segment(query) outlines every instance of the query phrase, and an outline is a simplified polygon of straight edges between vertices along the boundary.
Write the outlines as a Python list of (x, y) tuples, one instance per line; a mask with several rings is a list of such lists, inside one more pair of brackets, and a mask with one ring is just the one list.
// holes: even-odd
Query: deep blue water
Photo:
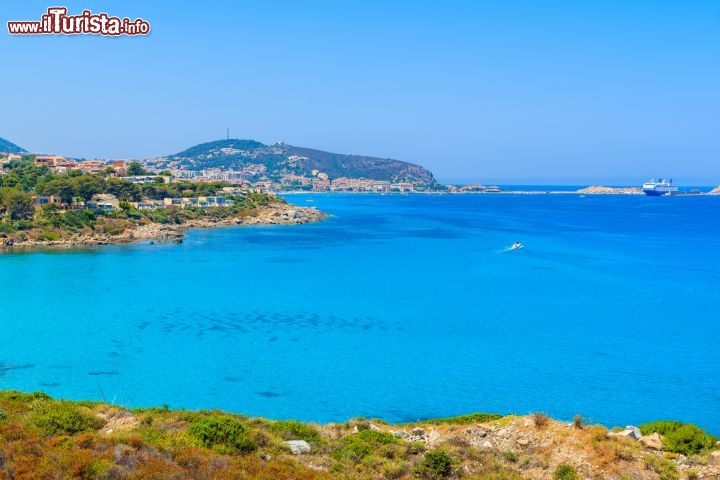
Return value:
[[(720, 198), (546, 195), (315, 195), (289, 195), (290, 202), (318, 207), (335, 215), (323, 223), (299, 226), (239, 227), (191, 231), (182, 245), (135, 244), (62, 252), (0, 254), (0, 389), (43, 390), (57, 397), (104, 400), (130, 406), (170, 405), (174, 407), (227, 409), (252, 415), (320, 421), (342, 420), (359, 415), (401, 421), (482, 411), (519, 414), (538, 410), (566, 420), (579, 412), (593, 421), (624, 425), (665, 417), (695, 422), (720, 434)], [(504, 249), (518, 239), (526, 247), (509, 253)]]

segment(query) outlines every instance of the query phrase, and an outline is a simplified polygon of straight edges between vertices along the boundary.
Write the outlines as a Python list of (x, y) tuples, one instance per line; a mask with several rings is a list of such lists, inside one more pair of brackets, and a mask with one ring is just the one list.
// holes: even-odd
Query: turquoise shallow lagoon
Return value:
[[(318, 207), (335, 215), (324, 223), (299, 226), (237, 227), (190, 231), (182, 245), (137, 244), (77, 250), (0, 254), (0, 389), (43, 390), (57, 397), (111, 401), (122, 405), (225, 409), (251, 415), (319, 421), (343, 420), (358, 415), (402, 421), (483, 411), (520, 414), (539, 410), (567, 420), (578, 412), (594, 421), (622, 425), (662, 418), (689, 420), (720, 434), (720, 198), (665, 198), (558, 195), (469, 195), (289, 195), (290, 202)], [(504, 249), (518, 239), (526, 247), (509, 253)]]

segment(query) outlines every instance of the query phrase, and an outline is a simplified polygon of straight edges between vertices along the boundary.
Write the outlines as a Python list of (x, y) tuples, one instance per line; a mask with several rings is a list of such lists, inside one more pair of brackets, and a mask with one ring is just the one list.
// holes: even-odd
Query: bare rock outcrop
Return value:
[(591, 186), (586, 188), (578, 190), (577, 193), (584, 194), (616, 195), (642, 195), (643, 193), (642, 188), (628, 187), (622, 187), (618, 188), (614, 187), (598, 186)]

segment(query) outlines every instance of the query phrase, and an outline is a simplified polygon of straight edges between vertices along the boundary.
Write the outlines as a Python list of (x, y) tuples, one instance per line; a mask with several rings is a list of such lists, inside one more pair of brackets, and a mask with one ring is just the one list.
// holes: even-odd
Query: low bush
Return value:
[(567, 464), (561, 464), (553, 471), (553, 480), (576, 480), (580, 478), (575, 468)]
[(31, 423), (45, 435), (58, 435), (63, 434), (72, 435), (98, 428), (103, 422), (73, 403), (62, 401), (52, 401), (40, 400), (33, 405), (33, 412), (31, 418)]
[(583, 427), (584, 420), (581, 414), (576, 414), (573, 419), (573, 426), (578, 429), (582, 429)]
[(312, 427), (303, 423), (296, 421), (278, 421), (272, 423), (270, 426), (270, 431), (279, 435), (285, 440), (304, 440), (310, 443), (317, 443), (321, 441), (320, 433)]
[(29, 403), (35, 400), (48, 400), (52, 398), (43, 392), (37, 392), (27, 393), (16, 391), (11, 390), (9, 391), (0, 391), (0, 401), (5, 401), (21, 403)]
[(346, 458), (358, 462), (371, 454), (378, 454), (383, 455), (387, 453), (388, 447), (397, 443), (397, 441), (391, 434), (372, 430), (363, 430), (356, 434), (343, 438), (338, 449), (334, 453), (335, 458)]
[(186, 433), (192, 438), (207, 448), (224, 447), (230, 448), (242, 452), (250, 452), (256, 448), (255, 444), (249, 436), (242, 421), (231, 416), (212, 415), (201, 419), (190, 425)]
[(693, 424), (666, 420), (647, 423), (639, 427), (643, 435), (648, 435), (652, 433), (658, 433), (663, 435), (663, 449), (670, 452), (688, 455), (700, 453), (709, 449), (715, 444), (717, 438), (709, 434), (699, 427)]
[(382, 468), (382, 473), (384, 478), (392, 480), (404, 478), (409, 472), (409, 466), (406, 462), (394, 463), (390, 462)]
[(437, 479), (450, 477), (452, 474), (454, 462), (451, 456), (443, 450), (434, 450), (426, 453), (422, 462), (414, 470), (415, 475), (420, 478), (432, 480)]
[(662, 435), (666, 435), (678, 429), (683, 423), (677, 421), (665, 420), (651, 422), (643, 424), (639, 427), (643, 435), (648, 435), (652, 433), (658, 433)]
[(549, 418), (546, 414), (539, 412), (537, 412), (532, 414), (532, 419), (535, 426), (535, 427), (539, 429), (545, 427), (549, 422)]
[(49, 230), (40, 230), (37, 235), (40, 240), (49, 241), (56, 241), (60, 238), (58, 232)]
[(659, 456), (649, 454), (644, 457), (645, 464), (647, 468), (657, 473), (658, 473), (660, 480), (678, 480), (680, 477), (675, 464), (669, 459)]
[(426, 446), (425, 442), (421, 441), (415, 441), (407, 444), (406, 451), (408, 455), (418, 455), (426, 451)]
[(508, 461), (514, 463), (518, 461), (519, 457), (517, 453), (511, 450), (507, 450), (502, 452), (502, 456)]
[(472, 413), (472, 414), (434, 419), (430, 419), (422, 422), (414, 422), (418, 423), (438, 425), (442, 424), (465, 425), (480, 423), (485, 423), (503, 418), (503, 415), (490, 413)]

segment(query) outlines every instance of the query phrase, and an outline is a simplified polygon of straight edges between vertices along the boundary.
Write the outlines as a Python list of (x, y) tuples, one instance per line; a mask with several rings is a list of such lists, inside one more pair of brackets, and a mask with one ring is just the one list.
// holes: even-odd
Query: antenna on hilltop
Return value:
[(226, 138), (229, 142), (229, 128), (228, 126), (227, 131), (226, 135), (228, 136)]

